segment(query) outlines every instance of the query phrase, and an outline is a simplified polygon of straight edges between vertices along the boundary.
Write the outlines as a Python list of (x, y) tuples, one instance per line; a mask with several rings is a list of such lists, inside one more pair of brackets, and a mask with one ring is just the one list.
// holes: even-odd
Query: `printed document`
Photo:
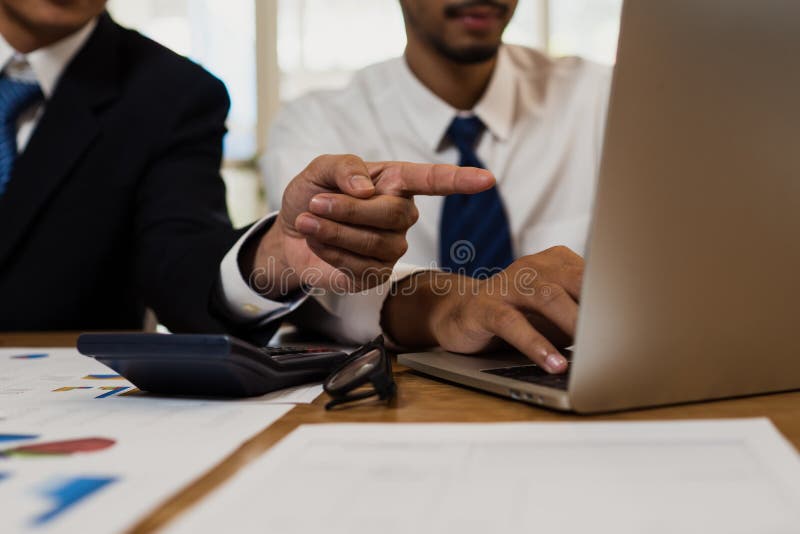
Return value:
[(69, 349), (20, 349), (0, 349), (0, 510), (2, 534), (25, 533), (124, 532), (160, 504), (219, 463), (245, 442), (287, 413), (294, 406), (284, 403), (287, 399), (301, 401), (314, 394), (312, 388), (300, 388), (264, 401), (214, 401), (158, 397), (141, 393), (133, 385), (94, 360)]
[(797, 534), (800, 530), (800, 460), (796, 451), (766, 419), (747, 420), (627, 423), (313, 425), (301, 427), (166, 529), (171, 534), (216, 533), (234, 529), (239, 532), (355, 534), (426, 533), (477, 534), (515, 532), (621, 534)]

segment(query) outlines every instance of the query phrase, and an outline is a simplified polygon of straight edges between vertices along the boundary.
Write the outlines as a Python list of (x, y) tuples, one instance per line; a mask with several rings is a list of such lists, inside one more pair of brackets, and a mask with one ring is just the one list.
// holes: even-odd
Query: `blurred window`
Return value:
[[(268, 125), (258, 125), (255, 36), (256, 30), (255, 1), (277, 2), (277, 57), (280, 79), (267, 82), (277, 84), (281, 101), (291, 100), (312, 89), (342, 87), (355, 71), (373, 63), (401, 55), (406, 44), (399, 0), (109, 0), (109, 11), (121, 24), (133, 28), (202, 65), (225, 82), (231, 95), (232, 105), (225, 144), (226, 159), (240, 161), (251, 159), (257, 152), (257, 133)], [(506, 42), (547, 49), (554, 55), (580, 55), (600, 62), (613, 63), (615, 57), (621, 0), (519, 0), (517, 11), (505, 34)], [(342, 26), (330, 22), (347, 18), (349, 27), (357, 26), (359, 31), (342, 31)], [(542, 20), (549, 12), (549, 21)]]
[[(281, 76), (280, 85), (281, 100), (290, 100), (314, 89), (343, 87), (354, 71), (376, 62), (402, 55), (406, 42), (402, 13), (398, 0), (278, 0), (278, 53)], [(543, 41), (540, 0), (520, 0), (517, 12), (506, 33), (506, 41), (540, 47)], [(349, 28), (358, 27), (358, 31), (342, 31), (342, 26), (330, 22), (347, 17)]]
[(248, 160), (256, 154), (257, 106), (255, 39), (255, 0), (110, 0), (108, 10), (117, 21), (124, 26), (130, 27), (199, 63), (216, 76), (225, 82), (231, 97), (232, 105), (228, 121), (229, 132), (225, 140), (225, 155), (228, 160)]
[(549, 51), (554, 55), (576, 55), (607, 64), (613, 64), (615, 60), (622, 0), (552, 0), (549, 7), (550, 23)]

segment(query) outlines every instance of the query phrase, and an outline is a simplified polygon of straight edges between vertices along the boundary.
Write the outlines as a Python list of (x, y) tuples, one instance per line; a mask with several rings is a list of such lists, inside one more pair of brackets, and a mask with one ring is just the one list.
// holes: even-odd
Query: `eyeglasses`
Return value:
[(328, 410), (340, 405), (365, 399), (376, 396), (381, 400), (388, 401), (396, 395), (396, 384), (393, 377), (390, 358), (386, 353), (383, 336), (379, 337), (352, 353), (342, 365), (335, 370), (323, 383), (323, 387), (326, 393), (333, 398), (324, 406)]

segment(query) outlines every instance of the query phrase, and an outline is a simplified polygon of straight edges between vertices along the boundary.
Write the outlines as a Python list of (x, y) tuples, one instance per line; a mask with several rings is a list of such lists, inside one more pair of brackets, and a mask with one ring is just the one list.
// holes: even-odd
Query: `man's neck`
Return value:
[(33, 29), (0, 2), (0, 33), (9, 45), (18, 52), (26, 54), (51, 45), (72, 34), (81, 28), (64, 28), (49, 30)]
[(405, 54), (406, 60), (410, 69), (419, 80), (430, 90), (440, 98), (458, 110), (467, 111), (472, 109), (478, 102), (483, 95), (491, 79), (497, 60), (496, 56), (488, 61), (476, 64), (460, 64), (443, 57), (439, 54), (428, 49), (422, 44), (413, 40), (409, 39)]

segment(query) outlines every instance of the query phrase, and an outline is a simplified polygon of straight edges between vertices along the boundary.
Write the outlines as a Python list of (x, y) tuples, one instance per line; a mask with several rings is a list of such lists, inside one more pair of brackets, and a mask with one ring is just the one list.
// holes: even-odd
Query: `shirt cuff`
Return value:
[(285, 301), (274, 301), (264, 297), (252, 289), (239, 267), (239, 257), (244, 246), (252, 240), (259, 239), (270, 229), (277, 216), (276, 212), (267, 216), (250, 228), (225, 255), (221, 264), (220, 273), (221, 300), (223, 305), (227, 307), (227, 315), (233, 320), (239, 323), (256, 324), (265, 324), (279, 319), (292, 312), (306, 300), (308, 296), (302, 289)]
[(415, 274), (429, 269), (406, 264), (397, 264), (393, 270), (390, 280), (383, 284), (357, 293), (339, 294), (330, 291), (314, 296), (314, 298), (330, 316), (317, 323), (324, 329), (326, 334), (347, 343), (363, 344), (370, 341), (379, 335), (384, 335), (388, 345), (396, 347), (381, 327), (381, 314), (385, 301), (395, 290), (395, 285), (400, 281)]

